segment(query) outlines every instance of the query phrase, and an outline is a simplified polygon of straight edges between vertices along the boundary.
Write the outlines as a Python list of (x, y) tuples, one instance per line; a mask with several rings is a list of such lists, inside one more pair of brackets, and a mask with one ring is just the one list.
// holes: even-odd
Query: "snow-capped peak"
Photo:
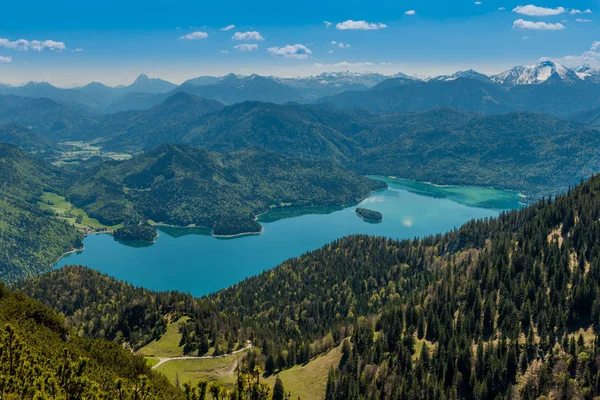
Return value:
[(581, 79), (573, 70), (555, 62), (548, 60), (540, 63), (528, 66), (518, 66), (499, 74), (493, 76), (492, 81), (506, 85), (523, 85), (540, 84), (546, 82), (551, 78), (559, 80), (566, 83), (573, 83)]
[(484, 74), (478, 72), (472, 69), (468, 69), (470, 70), (459, 71), (451, 75), (443, 75), (431, 78), (430, 81), (452, 81), (460, 78), (464, 78), (473, 79), (485, 82), (490, 82), (490, 77)]
[(600, 83), (600, 69), (596, 69), (586, 64), (573, 69), (579, 78), (585, 81), (588, 81), (596, 83)]

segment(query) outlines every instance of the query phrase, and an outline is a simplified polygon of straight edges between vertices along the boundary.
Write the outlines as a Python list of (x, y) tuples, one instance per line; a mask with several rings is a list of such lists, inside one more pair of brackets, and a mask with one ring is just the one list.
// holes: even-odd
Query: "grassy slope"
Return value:
[(205, 359), (199, 359), (201, 358), (182, 360), (175, 360), (164, 363), (154, 370), (163, 374), (174, 384), (178, 378), (180, 383), (188, 382), (196, 383), (202, 378), (219, 381), (225, 384), (233, 384), (235, 380), (235, 369), (240, 359), (243, 355), (241, 352), (236, 354), (228, 356)]
[[(79, 230), (93, 229), (91, 230), (106, 229), (110, 231), (120, 228), (123, 224), (108, 226), (100, 223), (97, 219), (89, 217), (87, 213), (83, 210), (74, 206), (64, 198), (64, 197), (52, 192), (44, 192), (38, 205), (42, 210), (47, 210), (57, 214), (57, 216), (76, 226)], [(77, 223), (75, 219), (79, 216), (83, 217), (81, 223)]]
[(181, 339), (181, 335), (179, 332), (179, 322), (185, 322), (190, 318), (186, 317), (182, 317), (168, 326), (165, 332), (160, 339), (152, 342), (138, 350), (138, 353), (147, 357), (157, 358), (166, 357), (177, 357), (183, 355), (183, 346), (179, 345)]
[[(296, 366), (290, 369), (283, 371), (279, 375), (284, 385), (286, 392), (291, 392), (291, 398), (295, 399), (299, 397), (303, 400), (313, 400), (325, 398), (327, 379), (330, 368), (338, 366), (341, 358), (341, 346), (338, 346), (327, 353), (315, 358), (305, 365)], [(266, 380), (272, 387), (275, 382), (275, 374)]]

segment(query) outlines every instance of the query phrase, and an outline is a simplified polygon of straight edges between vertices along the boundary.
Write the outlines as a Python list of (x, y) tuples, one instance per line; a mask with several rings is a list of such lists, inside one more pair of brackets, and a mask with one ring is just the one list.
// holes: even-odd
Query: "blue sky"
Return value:
[[(0, 20), (0, 82), (16, 84), (32, 80), (43, 80), (62, 86), (71, 86), (95, 80), (112, 85), (129, 83), (141, 72), (178, 83), (194, 76), (233, 73), (291, 76), (316, 74), (328, 70), (368, 70), (390, 74), (401, 71), (410, 74), (433, 75), (471, 68), (487, 73), (498, 72), (518, 64), (530, 64), (546, 56), (572, 65), (584, 62), (600, 66), (600, 48), (592, 49), (593, 43), (600, 40), (599, 20), (600, 4), (598, 0), (523, 2), (492, 0), (471, 1), (459, 0), (366, 1), (351, 0), (286, 2), (282, 1), (227, 1), (149, 0), (143, 1), (24, 0), (5, 2)], [(236, 28), (221, 30), (231, 25)]]

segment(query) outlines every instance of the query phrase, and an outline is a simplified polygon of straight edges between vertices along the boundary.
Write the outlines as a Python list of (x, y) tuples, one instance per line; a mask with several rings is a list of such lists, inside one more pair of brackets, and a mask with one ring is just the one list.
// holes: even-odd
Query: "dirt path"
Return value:
[(161, 365), (169, 361), (178, 360), (201, 359), (213, 359), (226, 357), (240, 353), (249, 350), (254, 347), (252, 343), (248, 343), (244, 348), (226, 354), (214, 356), (190, 356), (168, 357), (158, 357), (159, 361), (157, 364), (152, 367), (152, 369), (156, 369)]

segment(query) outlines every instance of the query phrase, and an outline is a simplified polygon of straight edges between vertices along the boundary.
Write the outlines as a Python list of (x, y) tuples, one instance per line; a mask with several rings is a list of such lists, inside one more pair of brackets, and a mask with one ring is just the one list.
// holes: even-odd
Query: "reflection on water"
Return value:
[(401, 238), (420, 236), (448, 231), (474, 218), (497, 216), (501, 211), (521, 207), (518, 193), (480, 188), (442, 187), (401, 180), (383, 178), (390, 188), (374, 193), (359, 205), (383, 214), (383, 221), (379, 223), (367, 223), (355, 213), (356, 206), (342, 208), (299, 209), (287, 208), (272, 211), (259, 218), (264, 230), (262, 234), (225, 240), (213, 238), (207, 228), (179, 228), (162, 226), (157, 241), (149, 247), (134, 247), (116, 242), (111, 235), (90, 235), (84, 239), (85, 250), (62, 259), (55, 267), (71, 264), (85, 265), (130, 283), (156, 290), (178, 290), (196, 295), (203, 295), (231, 285), (291, 258), (320, 247), (341, 237), (354, 234), (363, 234)]

